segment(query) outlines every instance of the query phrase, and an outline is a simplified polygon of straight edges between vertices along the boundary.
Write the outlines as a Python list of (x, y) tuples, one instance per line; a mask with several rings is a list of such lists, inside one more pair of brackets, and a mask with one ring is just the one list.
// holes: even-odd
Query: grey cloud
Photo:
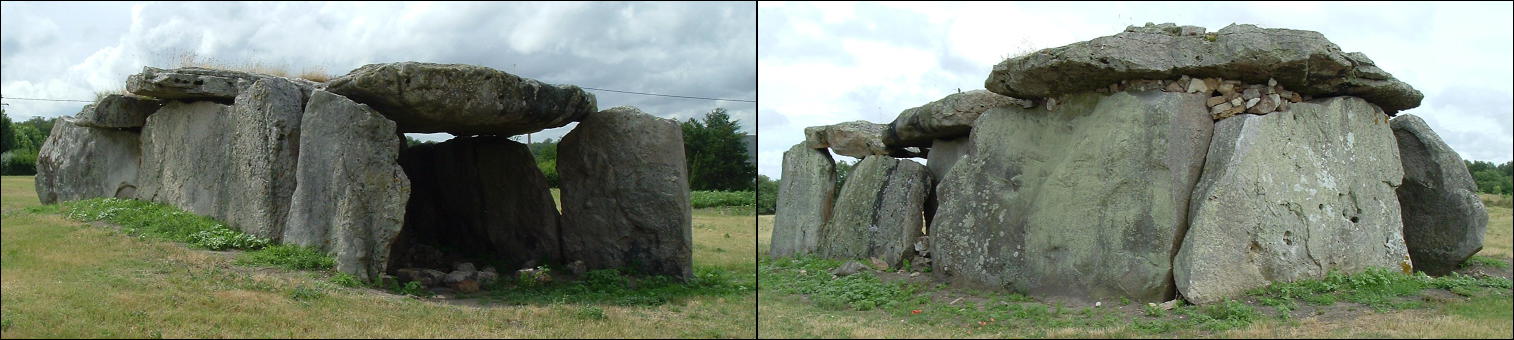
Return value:
[[(552, 83), (642, 92), (750, 100), (756, 97), (755, 45), (755, 5), (749, 2), (721, 3), (247, 3), (144, 3), (139, 15), (121, 26), (98, 29), (115, 35), (97, 38), (86, 52), (67, 56), (24, 40), (11, 29), (12, 6), (7, 3), (3, 86), (10, 90), (71, 77), (70, 73), (93, 74), (120, 82), (145, 65), (170, 66), (185, 51), (226, 64), (260, 64), (285, 68), (294, 73), (317, 68), (337, 76), (368, 63), (407, 61), (477, 64)], [(755, 124), (755, 104), (627, 95), (595, 91), (601, 108), (632, 104), (658, 116), (684, 119), (724, 106), (749, 127)], [(17, 101), (48, 116), (72, 114), (81, 104), (48, 106)], [(77, 97), (99, 90), (82, 81), (65, 81), (72, 93), (52, 93), (51, 97)], [(41, 5), (25, 8), (41, 18), (70, 18), (67, 12)], [(121, 55), (99, 65), (84, 65), (87, 56), (114, 48)], [(23, 60), (63, 60), (57, 65), (41, 67), (11, 67)], [(108, 15), (131, 18), (131, 10), (118, 10)]]

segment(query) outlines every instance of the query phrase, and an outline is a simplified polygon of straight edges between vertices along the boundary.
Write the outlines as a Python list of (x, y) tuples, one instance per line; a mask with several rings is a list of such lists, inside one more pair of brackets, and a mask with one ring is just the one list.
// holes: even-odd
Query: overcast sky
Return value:
[(760, 102), (759, 173), (777, 179), (781, 173), (782, 152), (803, 139), (803, 127), (857, 120), (888, 123), (900, 112), (959, 91), (981, 89), (993, 65), (1009, 55), (1084, 41), (1121, 32), (1126, 26), (1168, 22), (1206, 27), (1212, 32), (1232, 23), (1317, 31), (1348, 52), (1364, 52), (1380, 67), (1426, 94), (1421, 107), (1403, 112), (1420, 116), (1465, 159), (1509, 162), (1514, 145), (1513, 98), (1514, 25), (1510, 3), (1451, 4), (1433, 3), (1143, 3), (861, 3), (760, 3), (758, 7), (759, 34), (758, 63)]
[[(188, 53), (230, 64), (258, 63), (284, 67), (295, 73), (317, 67), (337, 77), (364, 64), (409, 61), (482, 65), (550, 83), (629, 91), (744, 100), (756, 100), (755, 37), (755, 4), (748, 2), (724, 3), (227, 3), (89, 3), (3, 2), (0, 6), (0, 91), (4, 97), (94, 99), (94, 92), (124, 89), (125, 78), (147, 66), (172, 67), (177, 55)], [(755, 103), (681, 99), (592, 91), (601, 109), (630, 104), (654, 115), (682, 120), (724, 107), (750, 132), (755, 131)], [(7, 100), (6, 113), (14, 120), (75, 114), (85, 103)], [(573, 125), (536, 134), (534, 139), (557, 138)], [(422, 139), (445, 139), (450, 135), (433, 134)]]

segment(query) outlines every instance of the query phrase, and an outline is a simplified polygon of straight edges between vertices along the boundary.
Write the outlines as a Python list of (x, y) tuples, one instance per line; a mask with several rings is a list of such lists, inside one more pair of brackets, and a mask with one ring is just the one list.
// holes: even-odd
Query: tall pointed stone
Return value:
[(778, 257), (813, 253), (816, 249), (821, 227), (829, 220), (835, 195), (835, 163), (826, 149), (811, 149), (801, 142), (784, 153), (783, 171), (779, 186), (770, 251), (771, 256)]

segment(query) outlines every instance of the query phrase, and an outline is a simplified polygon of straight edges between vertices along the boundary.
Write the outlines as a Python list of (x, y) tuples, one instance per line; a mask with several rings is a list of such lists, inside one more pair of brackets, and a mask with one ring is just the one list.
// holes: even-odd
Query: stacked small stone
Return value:
[(1220, 120), (1244, 113), (1263, 115), (1273, 112), (1286, 111), (1289, 104), (1304, 101), (1305, 97), (1296, 92), (1286, 90), (1273, 79), (1269, 79), (1266, 85), (1254, 84), (1246, 84), (1237, 80), (1226, 80), (1218, 78), (1191, 78), (1185, 75), (1176, 80), (1128, 80), (1095, 90), (1100, 93), (1110, 93), (1122, 91), (1140, 91), (1161, 90), (1167, 92), (1199, 93), (1211, 96), (1206, 103), (1214, 120)]

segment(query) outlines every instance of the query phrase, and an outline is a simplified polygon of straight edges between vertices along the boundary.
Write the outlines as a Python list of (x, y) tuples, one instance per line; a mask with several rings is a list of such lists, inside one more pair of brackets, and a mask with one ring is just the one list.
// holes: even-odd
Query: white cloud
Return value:
[(899, 112), (935, 100), (953, 92), (980, 89), (992, 66), (1007, 56), (1020, 52), (1060, 46), (1120, 32), (1126, 26), (1169, 22), (1207, 27), (1212, 32), (1232, 23), (1318, 31), (1345, 50), (1364, 52), (1380, 66), (1427, 95), (1422, 107), (1404, 112), (1422, 116), (1463, 158), (1504, 162), (1514, 157), (1511, 147), (1511, 105), (1514, 81), (1509, 60), (1514, 60), (1514, 26), (1510, 3), (1388, 3), (1363, 6), (1355, 3), (1233, 2), (1187, 3), (1038, 3), (1008, 2), (932, 3), (858, 3), (844, 11), (819, 8), (808, 3), (763, 4), (759, 6), (759, 67), (762, 129), (759, 146), (759, 173), (776, 178), (781, 174), (781, 152), (803, 140), (803, 127), (861, 119), (886, 124)]

